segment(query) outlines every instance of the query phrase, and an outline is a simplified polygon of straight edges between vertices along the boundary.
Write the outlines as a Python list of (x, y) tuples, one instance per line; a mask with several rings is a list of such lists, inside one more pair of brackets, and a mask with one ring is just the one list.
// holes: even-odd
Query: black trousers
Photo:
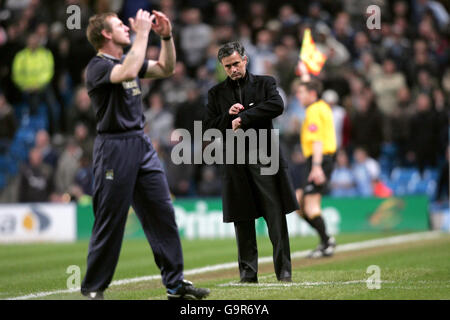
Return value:
[(86, 274), (81, 287), (82, 292), (103, 291), (107, 288), (112, 279), (118, 261), (129, 209), (132, 205), (142, 225), (145, 234), (152, 249), (155, 261), (161, 272), (163, 284), (168, 288), (175, 287), (183, 277), (183, 260), (181, 244), (175, 218), (174, 209), (170, 198), (169, 189), (163, 169), (149, 138), (140, 133), (130, 133), (115, 135), (97, 135), (94, 146), (94, 190), (93, 205), (95, 220), (89, 245)]
[[(248, 169), (247, 173), (252, 185), (253, 195), (259, 210), (261, 210), (263, 216), (267, 224), (269, 236), (273, 247), (273, 260), (275, 272), (278, 280), (291, 277), (291, 263), (289, 237), (285, 213), (282, 212), (281, 201), (278, 188), (275, 180), (275, 176), (263, 175), (260, 174), (261, 165), (248, 165)], [(236, 238), (238, 250), (238, 259), (240, 275), (240, 279), (256, 279), (258, 270), (258, 255), (255, 225), (255, 220), (249, 221), (238, 221), (234, 222)]]

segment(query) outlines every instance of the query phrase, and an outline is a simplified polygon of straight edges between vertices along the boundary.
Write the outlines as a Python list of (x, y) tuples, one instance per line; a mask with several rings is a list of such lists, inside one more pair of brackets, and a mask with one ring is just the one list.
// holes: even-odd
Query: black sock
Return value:
[(321, 241), (322, 244), (326, 244), (329, 240), (329, 236), (326, 234), (326, 230), (324, 221), (321, 215), (319, 215), (311, 219), (305, 215), (305, 219), (318, 233), (320, 237)]

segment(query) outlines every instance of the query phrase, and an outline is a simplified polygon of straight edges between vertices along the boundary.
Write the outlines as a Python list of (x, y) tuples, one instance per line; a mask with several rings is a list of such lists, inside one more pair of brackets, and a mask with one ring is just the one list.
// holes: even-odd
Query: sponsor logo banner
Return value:
[(31, 204), (6, 204), (0, 205), (0, 243), (15, 242), (52, 241), (64, 242), (76, 240), (76, 204), (72, 203), (66, 204), (54, 204), (35, 203)]
[[(428, 216), (428, 201), (426, 196), (411, 196), (399, 198), (395, 197), (382, 199), (376, 198), (334, 198), (324, 197), (322, 204), (322, 214), (329, 233), (336, 234), (347, 232), (394, 231), (419, 231), (429, 229)], [(235, 236), (233, 223), (223, 223), (222, 210), (222, 201), (219, 197), (210, 199), (190, 199), (174, 201), (176, 220), (181, 238), (189, 239), (204, 238), (230, 238)], [(86, 204), (78, 207), (78, 238), (90, 238), (94, 219), (91, 204)], [(315, 231), (302, 219), (295, 212), (286, 216), (288, 228), (290, 236), (317, 235)], [(141, 225), (133, 210), (130, 208), (125, 231), (125, 238), (145, 238)], [(268, 235), (265, 219), (261, 218), (255, 221), (256, 235), (261, 236)]]

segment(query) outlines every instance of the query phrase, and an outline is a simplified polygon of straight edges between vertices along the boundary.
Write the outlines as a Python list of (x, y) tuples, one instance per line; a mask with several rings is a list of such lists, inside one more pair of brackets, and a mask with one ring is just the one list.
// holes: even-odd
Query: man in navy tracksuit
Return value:
[[(195, 288), (190, 281), (183, 280), (183, 261), (182, 250), (167, 181), (156, 152), (147, 136), (143, 134), (144, 120), (139, 79), (145, 77), (160, 78), (172, 75), (176, 59), (174, 45), (171, 34), (171, 23), (165, 15), (157, 11), (150, 12), (139, 10), (135, 19), (130, 19), (130, 26), (136, 34), (135, 40), (127, 55), (123, 57), (123, 47), (130, 45), (129, 28), (113, 13), (99, 14), (90, 18), (87, 34), (88, 40), (99, 53), (87, 65), (87, 88), (96, 114), (98, 134), (94, 146), (94, 190), (93, 205), (95, 218), (87, 261), (87, 271), (81, 287), (81, 293), (91, 299), (102, 299), (104, 291), (111, 282), (118, 260), (129, 208), (132, 204), (142, 225), (153, 252), (156, 264), (161, 269), (162, 281), (166, 287), (169, 299), (201, 299), (209, 294), (209, 289)], [(148, 37), (152, 28), (161, 38), (161, 53), (158, 61), (145, 60)]]

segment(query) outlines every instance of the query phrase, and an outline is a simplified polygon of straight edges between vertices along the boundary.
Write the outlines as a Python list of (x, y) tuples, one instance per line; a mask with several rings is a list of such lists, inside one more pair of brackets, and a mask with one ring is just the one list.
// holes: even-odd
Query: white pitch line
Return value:
[[(331, 281), (309, 282), (302, 282), (280, 283), (249, 283), (231, 282), (217, 285), (220, 287), (306, 287), (326, 285), (341, 285), (356, 284), (367, 283), (367, 280), (352, 280), (348, 281)], [(386, 281), (380, 280), (380, 283), (394, 283), (394, 281)]]
[[(438, 238), (443, 234), (439, 231), (430, 231), (426, 232), (422, 232), (377, 239), (338, 245), (335, 252), (345, 252), (358, 250), (376, 247), (410, 242), (413, 241), (434, 239)], [(239, 263), (235, 262), (232, 262), (230, 263), (218, 264), (184, 271), (184, 275), (193, 275), (222, 270), (237, 268)], [(28, 295), (6, 298), (6, 300), (24, 300), (44, 297), (56, 294), (62, 294), (75, 292), (79, 292), (80, 288), (76, 288), (62, 290), (47, 291), (29, 294)], [(113, 281), (109, 286), (116, 286), (139, 282), (155, 280), (161, 279), (161, 275), (152, 275), (148, 276), (138, 277)], [(306, 257), (310, 252), (310, 250), (304, 250), (291, 253), (291, 259)], [(272, 262), (272, 257), (270, 256), (258, 258), (258, 262), (262, 264)]]

